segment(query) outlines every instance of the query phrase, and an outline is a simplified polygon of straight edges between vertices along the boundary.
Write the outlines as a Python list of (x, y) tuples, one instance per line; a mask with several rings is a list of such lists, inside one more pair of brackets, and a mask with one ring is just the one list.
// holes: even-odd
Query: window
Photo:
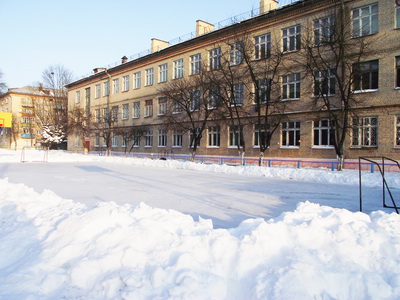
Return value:
[(181, 105), (182, 101), (178, 100), (180, 101), (175, 101), (173, 104), (173, 114), (175, 114), (182, 113), (183, 109), (182, 104)]
[(150, 69), (146, 69), (146, 86), (153, 85), (154, 79), (154, 69), (152, 68), (148, 68)]
[(299, 99), (300, 97), (300, 73), (292, 73), (294, 74), (290, 74), (283, 76), (282, 89), (282, 97), (287, 100), (290, 99)]
[(145, 103), (145, 112), (144, 117), (151, 117), (153, 113), (153, 107), (152, 100), (146, 100)]
[(255, 59), (262, 59), (269, 58), (271, 54), (271, 36), (269, 33), (256, 37), (255, 38)]
[(104, 83), (104, 96), (109, 96), (109, 81), (105, 82)]
[(99, 84), (98, 83), (95, 87), (95, 98), (100, 98), (101, 96), (101, 85)]
[(112, 114), (111, 116), (111, 120), (114, 122), (118, 121), (118, 106), (113, 106), (111, 110)]
[(396, 59), (396, 87), (399, 88), (400, 88), (400, 56), (398, 56), (394, 59)]
[(235, 43), (230, 45), (230, 64), (233, 65), (237, 65), (242, 63), (244, 58), (243, 54), (244, 48), (244, 46), (242, 42), (237, 42)]
[(142, 135), (142, 131), (137, 129), (136, 128), (133, 132), (133, 147), (140, 147), (140, 142)]
[(327, 17), (326, 17), (314, 20), (314, 41), (315, 45), (318, 45), (331, 42), (334, 40), (335, 28), (335, 20), (334, 16), (329, 16)]
[(113, 94), (119, 93), (119, 79), (117, 78), (118, 79), (114, 79), (113, 82)]
[(122, 142), (121, 146), (122, 148), (126, 148), (127, 147), (127, 143), (129, 136), (129, 132), (124, 131), (122, 137)]
[(266, 78), (258, 80), (259, 90), (259, 95), (260, 103), (266, 103), (269, 101), (270, 95), (270, 90), (272, 82), (273, 81), (269, 78)]
[(200, 142), (201, 138), (199, 138), (200, 136), (201, 131), (199, 127), (195, 128), (191, 128), (190, 130), (190, 134), (189, 139), (190, 139), (189, 143), (189, 147), (192, 148), (194, 147), (195, 139), (195, 135), (197, 138), (197, 143), (196, 147), (200, 147)]
[(115, 133), (113, 133), (112, 140), (112, 147), (118, 147), (118, 135)]
[(211, 147), (219, 147), (220, 145), (220, 127), (218, 126), (210, 126), (208, 129), (208, 146)]
[(106, 138), (103, 137), (103, 147), (107, 147), (107, 142)]
[(288, 122), (283, 122), (282, 125), (282, 147), (299, 147), (300, 145), (300, 122), (298, 121), (292, 121)]
[(109, 120), (109, 109), (110, 108), (106, 107), (104, 108), (103, 109), (103, 114), (104, 122), (106, 122), (106, 124)]
[(209, 94), (208, 105), (208, 109), (213, 109), (217, 108), (220, 104), (221, 101), (220, 96), (220, 89), (219, 87), (215, 87), (211, 89), (210, 88)]
[(90, 91), (90, 87), (85, 89), (85, 103), (86, 117), (89, 117), (90, 115), (90, 101), (91, 103), (90, 97), (91, 93)]
[(352, 11), (353, 25), (353, 36), (358, 37), (373, 34), (378, 32), (378, 3), (370, 5), (355, 9)]
[(233, 94), (231, 98), (231, 104), (236, 105), (243, 105), (244, 103), (244, 84), (242, 83), (238, 83), (233, 85)]
[(132, 118), (140, 118), (140, 102), (138, 101), (133, 103), (133, 107)]
[(167, 145), (167, 131), (164, 129), (159, 129), (158, 132), (158, 147), (166, 147)]
[(268, 124), (264, 125), (264, 124), (261, 125), (257, 124), (255, 125), (254, 126), (254, 146), (256, 147), (260, 147), (260, 145), (266, 145), (267, 143), (267, 138), (270, 137), (270, 125)]
[(135, 89), (139, 89), (141, 86), (141, 73), (140, 71), (135, 73), (134, 74), (134, 87)]
[(372, 147), (377, 146), (378, 117), (361, 117), (359, 118), (353, 118), (353, 135), (352, 146), (357, 147)]
[(125, 104), (123, 104), (122, 107), (122, 119), (125, 120), (129, 118), (129, 104), (127, 103)]
[(101, 121), (101, 114), (100, 109), (96, 109), (95, 112), (95, 119), (96, 123), (100, 123)]
[(243, 133), (243, 126), (240, 126), (236, 125), (234, 126), (230, 126), (229, 129), (229, 145), (230, 147), (239, 146), (243, 146), (243, 139), (242, 141)]
[(190, 57), (191, 65), (191, 75), (198, 74), (200, 73), (201, 69), (201, 54), (195, 54)]
[(354, 91), (374, 90), (378, 90), (378, 83), (379, 75), (378, 77), (379, 67), (379, 63), (377, 59), (372, 61), (364, 62), (353, 65), (354, 71), (353, 69), (354, 77), (353, 79), (354, 83)]
[(200, 105), (200, 99), (201, 97), (200, 90), (196, 90), (192, 92), (191, 93), (190, 98), (191, 96), (190, 103), (190, 109), (191, 111), (195, 111), (199, 109)]
[(283, 51), (286, 52), (295, 51), (300, 49), (301, 45), (301, 29), (300, 25), (296, 25), (288, 28), (283, 29)]
[(80, 91), (77, 91), (76, 94), (76, 103), (80, 103), (81, 99), (80, 101)]
[(147, 147), (152, 147), (153, 145), (153, 130), (151, 129), (147, 129), (149, 130), (145, 130), (143, 135), (144, 139), (144, 146)]
[(130, 85), (130, 76), (128, 75), (126, 76), (124, 76), (123, 79), (123, 92), (129, 91)]
[(166, 82), (168, 79), (168, 64), (166, 63), (159, 66), (159, 82)]
[(400, 147), (400, 116), (396, 116), (396, 146)]
[(165, 115), (167, 111), (167, 98), (163, 97), (164, 98), (159, 98), (158, 103), (158, 115)]
[(98, 147), (100, 146), (100, 137), (99, 133), (96, 133), (95, 136), (95, 145), (93, 146)]
[(400, 28), (400, 6), (396, 6), (396, 28)]
[(210, 70), (213, 70), (220, 69), (221, 65), (221, 48), (215, 48), (210, 51), (209, 52), (209, 64)]
[(313, 122), (314, 128), (314, 146), (323, 147), (333, 147), (335, 144), (335, 130), (332, 123), (328, 120), (316, 120)]
[(174, 79), (182, 78), (183, 76), (183, 59), (179, 59), (179, 60), (174, 61)]
[(335, 93), (335, 89), (336, 79), (334, 74), (336, 73), (336, 69), (332, 68), (333, 69), (329, 69), (321, 71), (315, 71), (314, 74), (314, 96), (329, 95), (334, 95)]
[(183, 135), (181, 131), (174, 131), (172, 138), (173, 138), (172, 146), (175, 147), (182, 147)]

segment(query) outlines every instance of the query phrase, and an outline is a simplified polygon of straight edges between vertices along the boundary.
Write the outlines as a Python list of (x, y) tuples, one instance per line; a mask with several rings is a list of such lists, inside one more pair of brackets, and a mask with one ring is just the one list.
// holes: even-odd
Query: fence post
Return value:
[(297, 164), (297, 168), (300, 168), (301, 166), (301, 161), (298, 161)]
[(335, 169), (335, 162), (332, 162), (331, 165), (331, 171), (334, 171)]
[(370, 164), (370, 167), (371, 173), (374, 173), (374, 165), (372, 164)]
[(271, 160), (269, 158), (268, 163), (268, 167), (271, 167)]

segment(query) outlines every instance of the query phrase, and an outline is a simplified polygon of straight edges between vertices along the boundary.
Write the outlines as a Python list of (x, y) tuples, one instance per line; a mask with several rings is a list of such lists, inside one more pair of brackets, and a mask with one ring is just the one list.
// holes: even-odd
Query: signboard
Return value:
[(0, 112), (0, 127), (4, 127), (11, 128), (12, 126), (12, 113), (8, 113)]

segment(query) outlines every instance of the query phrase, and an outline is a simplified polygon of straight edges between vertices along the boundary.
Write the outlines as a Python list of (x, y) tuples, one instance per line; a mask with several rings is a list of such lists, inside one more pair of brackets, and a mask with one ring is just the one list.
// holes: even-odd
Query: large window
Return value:
[(106, 124), (109, 120), (110, 115), (109, 108), (110, 107), (106, 107), (104, 108), (103, 109), (103, 115), (104, 121)]
[(95, 143), (94, 147), (100, 147), (100, 135), (101, 134), (97, 133), (95, 135)]
[(286, 52), (299, 50), (301, 46), (301, 29), (300, 25), (296, 25), (288, 28), (283, 29), (283, 51)]
[(285, 75), (282, 78), (282, 96), (284, 100), (297, 99), (301, 98), (300, 97), (300, 73), (295, 73), (291, 74)]
[(200, 90), (196, 90), (192, 92), (191, 91), (190, 98), (191, 96), (190, 103), (190, 110), (193, 111), (199, 110), (200, 106), (201, 98), (201, 94)]
[(352, 11), (353, 23), (353, 36), (358, 37), (372, 34), (377, 33), (379, 29), (378, 10), (378, 4), (374, 4), (366, 6), (359, 8), (357, 8)]
[(314, 146), (321, 147), (333, 147), (335, 144), (335, 132), (334, 128), (329, 120), (316, 120), (313, 122), (314, 128)]
[(300, 145), (300, 122), (298, 121), (292, 121), (288, 122), (283, 122), (282, 125), (282, 147), (299, 147)]
[(179, 59), (179, 60), (174, 61), (174, 79), (181, 78), (183, 77), (184, 67), (183, 63), (183, 59)]
[(244, 58), (243, 51), (244, 51), (244, 47), (243, 42), (237, 42), (235, 43), (230, 45), (230, 64), (233, 65), (237, 65), (242, 63)]
[(314, 20), (314, 41), (315, 45), (318, 45), (326, 43), (331, 42), (334, 40), (335, 28), (335, 20), (334, 16), (330, 16), (326, 17)]
[(110, 85), (109, 81), (105, 82), (104, 83), (104, 96), (109, 96), (109, 93)]
[(122, 105), (122, 119), (125, 120), (129, 118), (129, 105), (130, 104), (126, 103)]
[(371, 60), (373, 61), (364, 62), (353, 65), (354, 81), (354, 91), (371, 90), (378, 90), (378, 83), (379, 75), (378, 77), (379, 69), (379, 64), (378, 60)]
[(378, 121), (378, 117), (361, 117), (359, 118), (353, 118), (353, 136), (352, 145), (355, 147), (373, 147), (377, 146)]
[(119, 79), (117, 78), (118, 79), (114, 79), (113, 82), (113, 92), (114, 94), (119, 93)]
[(334, 74), (336, 73), (336, 71), (333, 67), (332, 69), (328, 69), (321, 71), (315, 71), (314, 74), (314, 96), (329, 95), (334, 95), (335, 93), (336, 78)]
[(140, 71), (135, 73), (134, 74), (134, 88), (137, 89), (141, 87), (141, 73)]
[(159, 66), (159, 82), (166, 82), (168, 79), (168, 64), (166, 63)]
[(153, 85), (154, 81), (154, 69), (152, 68), (150, 68), (145, 70), (146, 74), (146, 86)]
[(118, 106), (113, 106), (111, 111), (112, 113), (111, 120), (114, 122), (118, 121)]
[(165, 115), (167, 111), (167, 98), (163, 97), (158, 99), (158, 115)]
[(164, 129), (160, 128), (158, 131), (158, 147), (166, 147), (167, 145), (167, 131)]
[(182, 147), (183, 135), (181, 131), (174, 131), (172, 138), (173, 138), (172, 145), (174, 147)]
[(208, 146), (211, 147), (219, 147), (220, 145), (220, 127), (218, 126), (212, 126), (208, 127)]
[(396, 6), (396, 28), (400, 28), (400, 5), (398, 6)]
[(80, 91), (77, 91), (76, 94), (76, 101), (74, 102), (79, 103), (80, 103), (81, 99), (80, 98)]
[(191, 56), (190, 57), (191, 70), (190, 73), (191, 75), (198, 74), (200, 73), (201, 69), (201, 54), (196, 54)]
[(140, 118), (140, 101), (136, 101), (138, 102), (134, 102), (133, 105), (132, 118)]
[(101, 84), (97, 84), (95, 87), (95, 98), (100, 98), (101, 96)]
[(144, 139), (144, 146), (147, 147), (152, 147), (153, 145), (153, 130), (151, 129), (147, 129), (149, 130), (145, 130), (143, 135)]
[(100, 123), (101, 121), (101, 113), (100, 109), (96, 109), (95, 112), (95, 121), (96, 123)]
[(221, 48), (217, 47), (219, 48), (215, 48), (210, 51), (209, 52), (209, 64), (210, 70), (220, 69), (221, 65)]
[(234, 126), (229, 126), (229, 146), (232, 147), (239, 146), (243, 146), (243, 139), (242, 141), (243, 133), (243, 126), (240, 126), (236, 125)]
[(269, 33), (256, 37), (255, 38), (255, 59), (262, 59), (270, 57), (271, 53), (271, 36)]
[(400, 56), (398, 56), (394, 59), (396, 59), (396, 87), (399, 88), (400, 88)]
[(140, 142), (142, 135), (144, 135), (142, 131), (137, 129), (136, 128), (133, 132), (133, 147), (140, 147)]
[(260, 103), (266, 103), (268, 102), (270, 97), (270, 93), (272, 81), (270, 78), (263, 78), (265, 79), (261, 79), (258, 81), (259, 89), (259, 97)]
[(256, 147), (260, 147), (261, 144), (266, 144), (268, 136), (269, 138), (270, 136), (270, 126), (269, 124), (263, 125), (265, 124), (261, 125), (256, 124), (255, 126), (254, 124), (254, 146)]
[(217, 108), (220, 104), (221, 100), (220, 92), (220, 88), (218, 87), (214, 87), (209, 90), (208, 108), (209, 109), (213, 109)]
[(146, 100), (145, 103), (145, 112), (144, 117), (151, 117), (153, 113), (153, 105), (152, 100)]
[[(195, 141), (195, 136), (196, 134), (197, 139), (197, 143), (196, 147), (200, 147), (200, 139), (198, 139), (199, 135), (200, 135), (201, 129), (198, 127), (194, 129), (193, 128), (190, 130), (189, 141), (189, 147), (192, 148), (194, 147)], [(195, 135), (194, 134), (195, 131)]]
[(233, 94), (231, 97), (231, 104), (236, 105), (243, 105), (244, 103), (244, 84), (242, 83), (238, 83), (233, 85)]
[(125, 92), (129, 90), (130, 86), (130, 77), (128, 74), (127, 76), (123, 76), (123, 90), (121, 91)]
[(118, 148), (118, 135), (115, 133), (113, 133), (112, 138), (112, 147), (116, 148), (117, 146)]

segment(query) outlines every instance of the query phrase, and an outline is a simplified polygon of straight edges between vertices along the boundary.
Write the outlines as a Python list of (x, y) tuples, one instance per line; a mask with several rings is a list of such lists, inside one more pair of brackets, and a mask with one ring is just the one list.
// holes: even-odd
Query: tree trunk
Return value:
[(263, 166), (264, 157), (264, 153), (261, 151), (260, 150), (259, 159), (259, 166)]
[(342, 153), (341, 155), (337, 155), (338, 164), (337, 167), (337, 171), (341, 171), (343, 170), (344, 162), (344, 156)]

